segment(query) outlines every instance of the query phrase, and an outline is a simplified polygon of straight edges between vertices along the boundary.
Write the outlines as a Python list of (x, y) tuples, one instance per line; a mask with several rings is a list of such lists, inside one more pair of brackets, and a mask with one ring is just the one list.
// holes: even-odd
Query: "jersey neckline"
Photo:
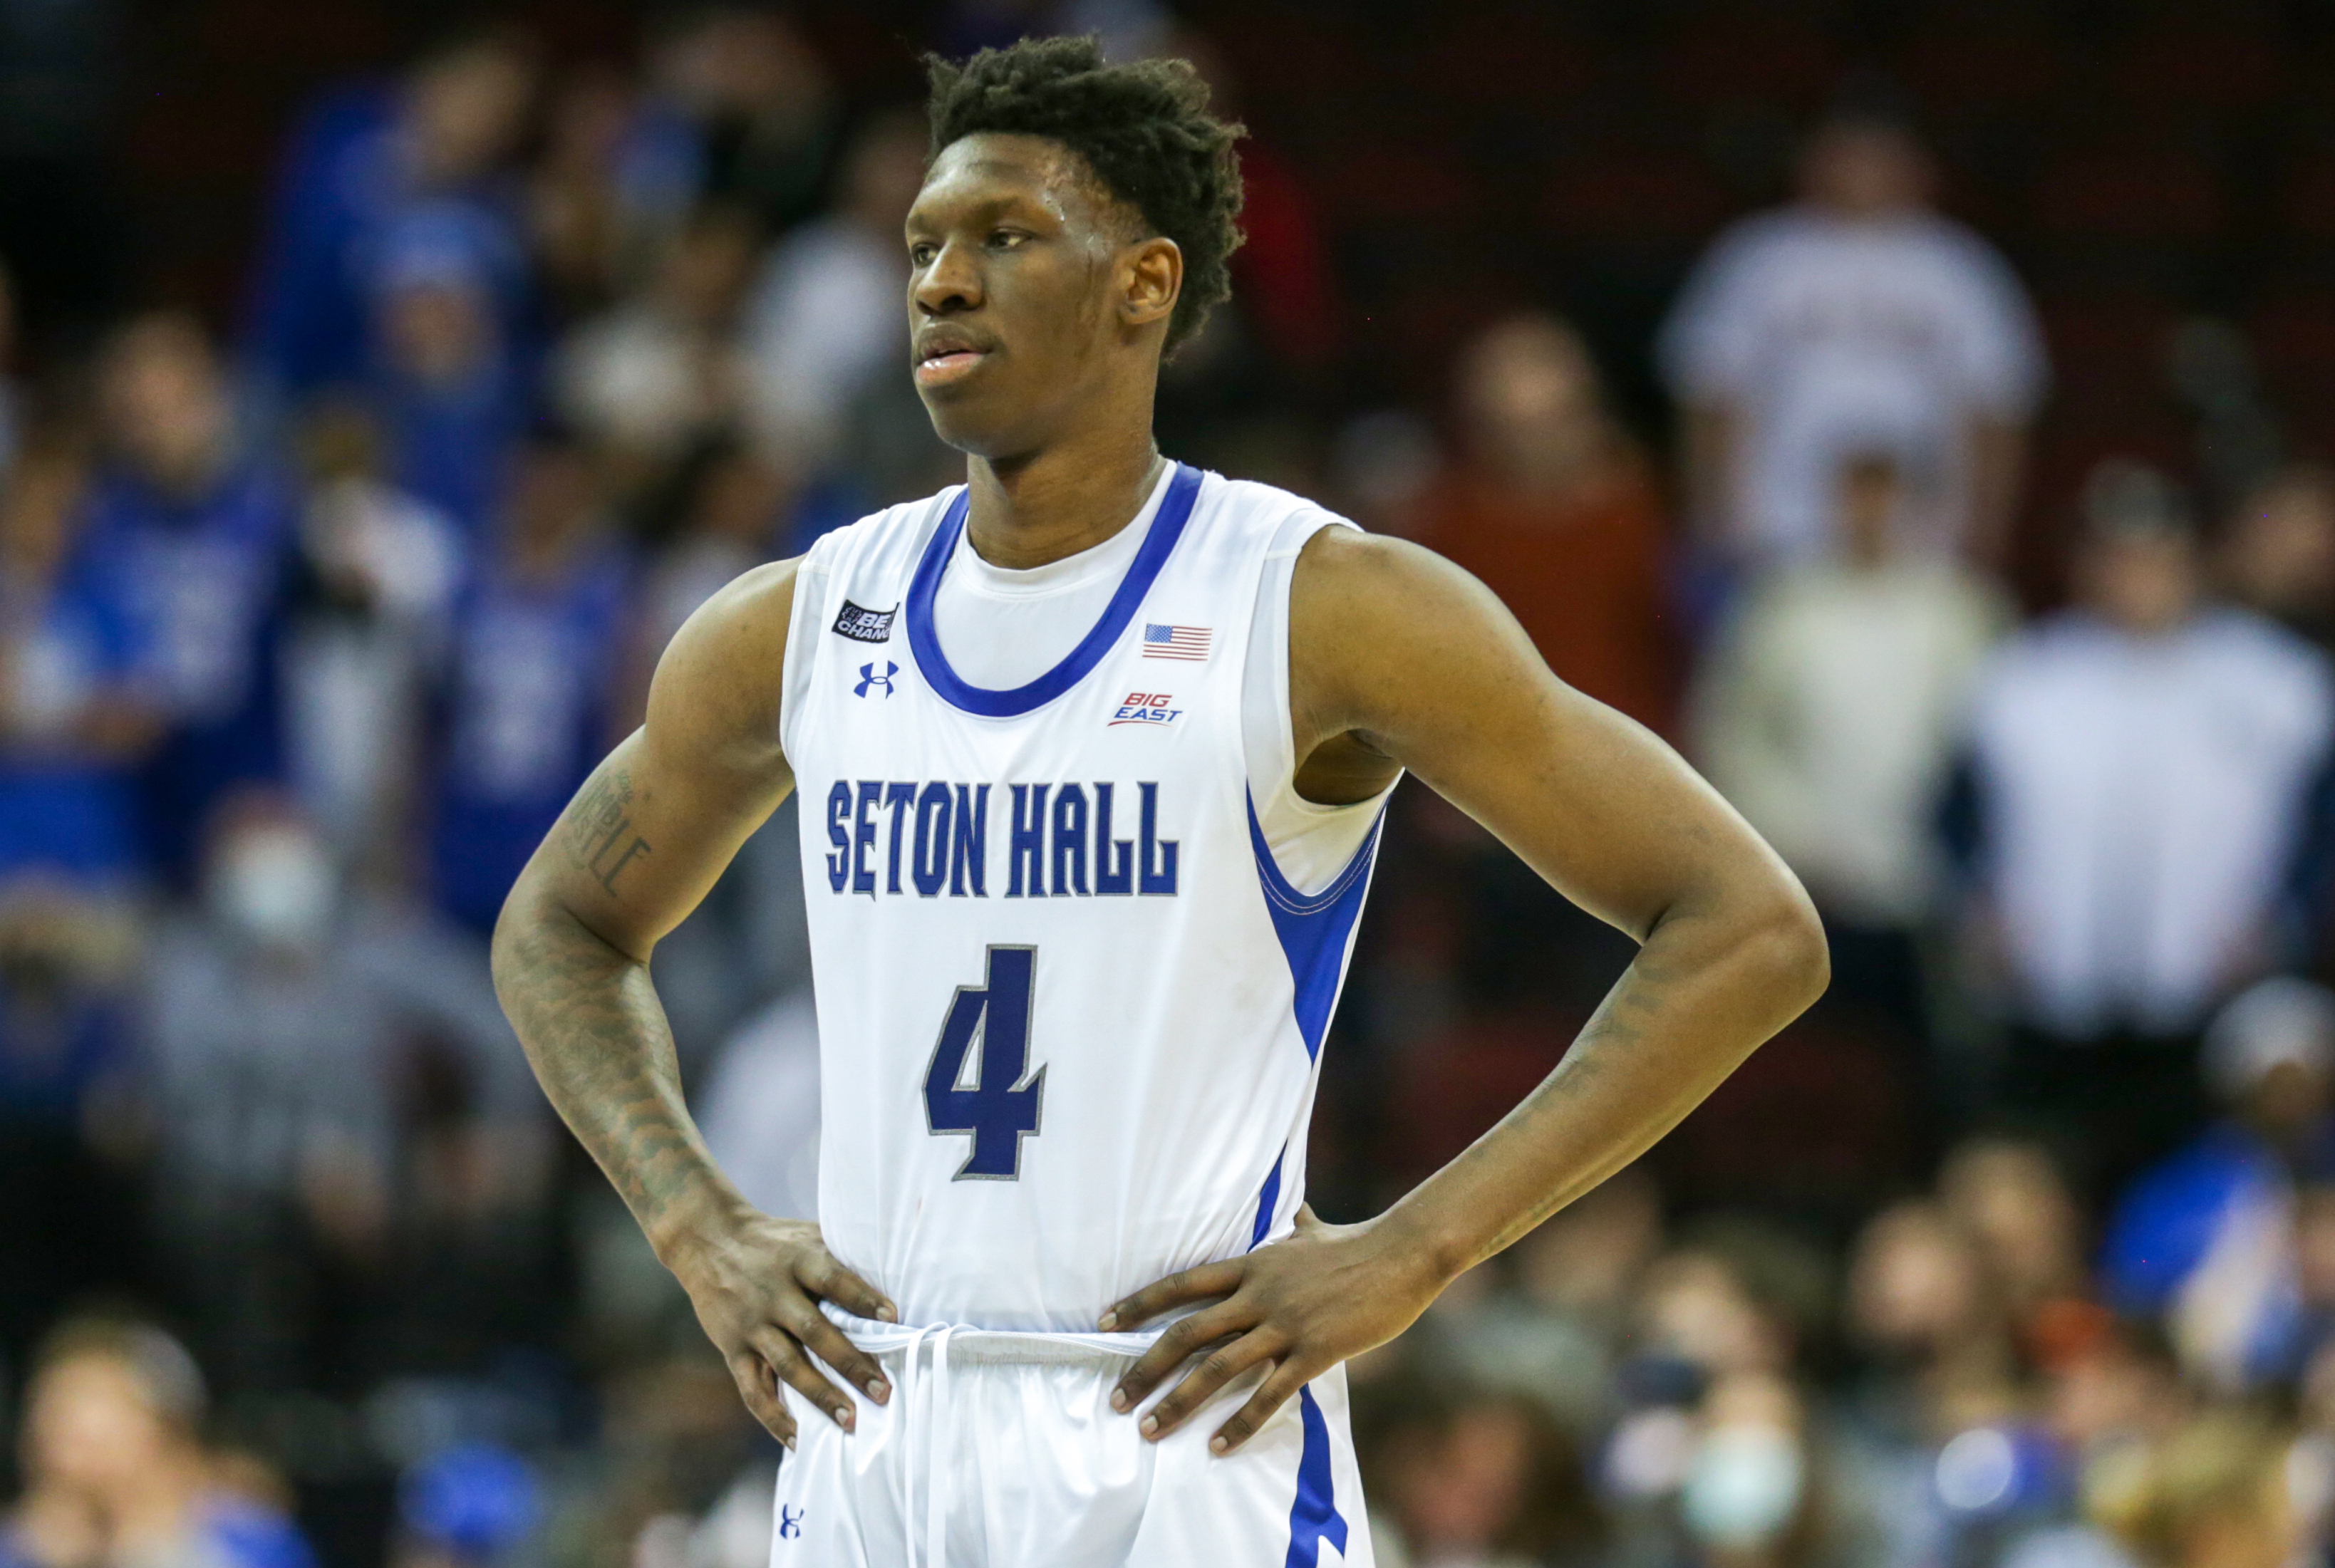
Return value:
[(911, 582), (906, 605), (908, 640), (922, 675), (943, 699), (960, 710), (983, 717), (1013, 717), (1027, 713), (1062, 694), (1090, 673), (1127, 628), (1175, 547), (1189, 518), (1201, 480), (1200, 471), (1180, 462), (1138, 552), (1098, 622), (1060, 663), (1029, 682), (1005, 691), (976, 686), (960, 677), (947, 661), (936, 634), (933, 612), (938, 587), (965, 525), (970, 489), (960, 489), (925, 547)]

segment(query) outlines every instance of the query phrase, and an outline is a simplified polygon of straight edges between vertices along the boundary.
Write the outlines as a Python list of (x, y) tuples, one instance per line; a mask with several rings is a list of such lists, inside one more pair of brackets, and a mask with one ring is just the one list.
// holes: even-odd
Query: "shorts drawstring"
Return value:
[[(897, 1404), (891, 1418), (904, 1447), (900, 1471), (902, 1523), (908, 1559), (902, 1568), (945, 1568), (949, 1512), (954, 1501), (954, 1440), (956, 1426), (950, 1396), (953, 1344), (961, 1336), (969, 1336), (969, 1351), (976, 1360), (994, 1357), (1001, 1346), (1012, 1347), (1013, 1358), (1050, 1359), (1065, 1353), (1133, 1360), (1158, 1337), (1159, 1329), (1120, 1334), (991, 1331), (957, 1323), (935, 1323), (911, 1328), (862, 1319), (829, 1307), (826, 1313), (863, 1351), (883, 1357), (900, 1350), (905, 1358), (896, 1380)], [(923, 1490), (924, 1526), (920, 1551), (916, 1524), (918, 1486)], [(929, 1343), (932, 1361), (929, 1376), (918, 1365)]]
[[(916, 1538), (914, 1518), (917, 1460), (924, 1457), (925, 1509), (922, 1568), (946, 1568), (945, 1537), (952, 1489), (954, 1421), (948, 1402), (949, 1346), (960, 1325), (941, 1324), (922, 1326), (913, 1331), (906, 1343), (900, 1383), (901, 1406), (895, 1418), (907, 1437), (903, 1457), (903, 1534), (912, 1546)], [(918, 1394), (923, 1380), (917, 1369), (921, 1352), (928, 1338), (933, 1348), (933, 1369), (929, 1396), (920, 1401)], [(920, 1442), (915, 1430), (921, 1408), (925, 1429)], [(907, 1568), (917, 1568), (913, 1553)]]

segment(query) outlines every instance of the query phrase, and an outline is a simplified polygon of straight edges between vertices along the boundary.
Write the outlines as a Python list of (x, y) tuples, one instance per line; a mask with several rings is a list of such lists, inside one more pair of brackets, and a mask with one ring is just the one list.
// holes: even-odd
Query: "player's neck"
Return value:
[(974, 457), (968, 463), (969, 503), (967, 527), (973, 547), (985, 562), (1010, 569), (1027, 569), (1057, 561), (1107, 541), (1138, 516), (1158, 479), (1162, 462), (1147, 423), (1137, 429), (1072, 440), (1034, 454), (1012, 460)]

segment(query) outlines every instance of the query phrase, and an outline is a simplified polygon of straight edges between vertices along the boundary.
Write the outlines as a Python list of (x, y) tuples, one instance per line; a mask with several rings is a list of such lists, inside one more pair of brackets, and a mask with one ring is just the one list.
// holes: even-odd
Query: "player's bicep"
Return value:
[(611, 751), (571, 801), (529, 866), (520, 895), (550, 901), (620, 950), (641, 957), (697, 905), (746, 839), (783, 799), (792, 782), (778, 741), (779, 688), (792, 578), (790, 565), (751, 575), (715, 597), (677, 634), (658, 663), (643, 726)]
[(1665, 911), (1742, 874), (1771, 881), (1782, 868), (1755, 833), (1669, 746), (1642, 726), (1557, 680), (1511, 615), (1480, 582), (1429, 552), (1397, 541), (1371, 539), (1331, 544), (1314, 594), (1301, 592), (1292, 612), (1310, 688), (1322, 692), (1338, 724), (1361, 736), (1489, 829), (1568, 897), (1624, 931), (1642, 936)]

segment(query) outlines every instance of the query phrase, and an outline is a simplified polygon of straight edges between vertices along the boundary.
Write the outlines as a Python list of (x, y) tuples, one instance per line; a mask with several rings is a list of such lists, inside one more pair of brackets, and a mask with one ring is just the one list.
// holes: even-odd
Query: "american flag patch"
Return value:
[(1144, 630), (1142, 653), (1144, 657), (1197, 661), (1205, 659), (1208, 654), (1212, 633), (1210, 628), (1147, 623)]

